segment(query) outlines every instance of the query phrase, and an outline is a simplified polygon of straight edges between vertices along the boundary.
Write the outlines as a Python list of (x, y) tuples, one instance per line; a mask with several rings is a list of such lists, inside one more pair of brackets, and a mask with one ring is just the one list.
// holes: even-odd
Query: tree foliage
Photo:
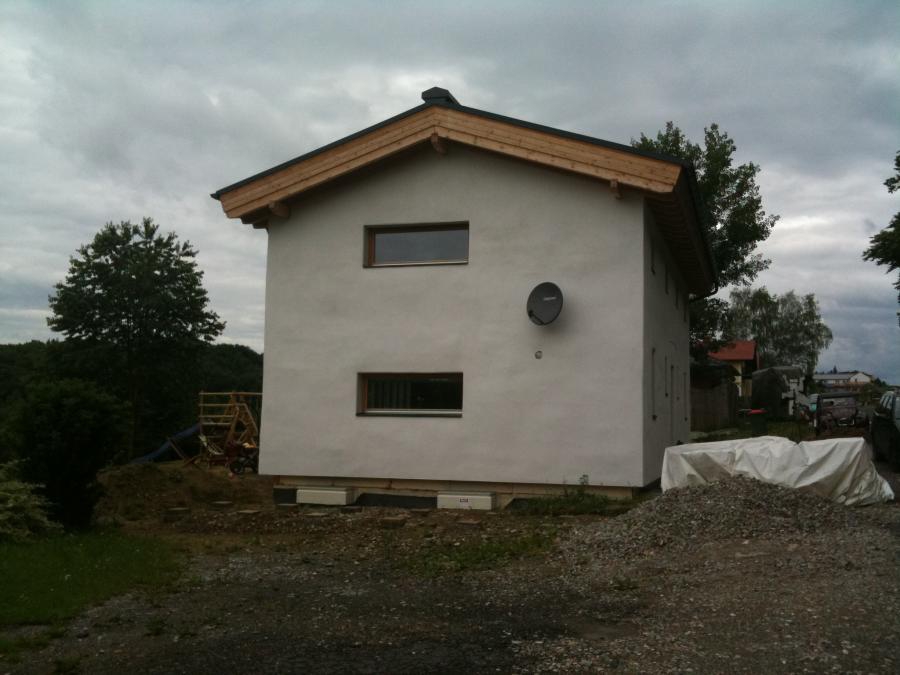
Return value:
[(765, 287), (756, 289), (745, 287), (731, 291), (728, 333), (736, 339), (755, 339), (763, 367), (776, 366), (797, 366), (803, 368), (808, 377), (814, 372), (819, 353), (832, 342), (832, 332), (822, 321), (818, 304), (813, 294), (799, 296), (790, 291), (782, 295), (770, 294)]
[(262, 392), (263, 356), (245, 345), (217, 344), (205, 347), (201, 352), (199, 362), (199, 375), (196, 389), (207, 391), (249, 391)]
[(707, 234), (714, 257), (721, 287), (736, 284), (747, 284), (769, 265), (769, 261), (756, 251), (757, 244), (768, 237), (779, 216), (765, 214), (756, 178), (761, 168), (752, 162), (734, 166), (733, 154), (737, 150), (734, 141), (714, 123), (704, 130), (704, 147), (688, 140), (682, 131), (670, 121), (664, 131), (659, 131), (653, 140), (642, 133), (640, 139), (631, 143), (635, 148), (671, 155), (691, 162), (695, 168), (700, 197), (708, 212)]
[[(0, 464), (23, 457), (28, 453), (16, 422), (29, 390), (36, 385), (66, 379), (88, 380), (124, 399), (125, 389), (117, 386), (116, 358), (109, 348), (87, 346), (84, 342), (50, 340), (46, 342), (35, 341), (19, 344), (0, 345)], [(146, 382), (144, 417), (146, 422), (140, 449), (153, 449), (169, 436), (195, 423), (197, 412), (197, 392), (202, 391), (261, 391), (262, 383), (263, 356), (246, 346), (240, 345), (201, 343), (191, 364), (183, 364), (181, 359), (177, 359), (181, 369), (179, 373), (168, 372)], [(123, 447), (122, 458), (128, 459), (127, 447)]]
[[(893, 216), (889, 225), (871, 237), (869, 246), (862, 255), (865, 260), (874, 262), (879, 265), (888, 266), (888, 274), (900, 268), (900, 211)], [(897, 191), (900, 187), (900, 151), (895, 155), (894, 175), (888, 178), (884, 183), (890, 193)], [(900, 273), (893, 286), (898, 290), (898, 303), (900, 303)]]
[(179, 242), (174, 232), (162, 236), (151, 218), (145, 218), (140, 226), (125, 221), (118, 224), (108, 223), (95, 237), (91, 244), (78, 248), (78, 257), (72, 257), (65, 281), (55, 285), (56, 293), (49, 298), (53, 316), (47, 320), (50, 327), (70, 338), (114, 345), (132, 355), (155, 350), (160, 346), (187, 341), (211, 340), (220, 334), (224, 327), (214, 312), (207, 310), (208, 296), (202, 285), (202, 272), (196, 266), (196, 252), (188, 242)]
[(146, 217), (139, 226), (126, 221), (118, 224), (109, 223), (71, 259), (68, 274), (50, 297), (51, 317), (47, 320), (52, 330), (64, 333), (72, 363), (82, 372), (95, 367), (112, 385), (116, 394), (131, 403), (131, 447), (148, 443), (147, 424), (159, 422), (161, 412), (172, 407), (173, 398), (187, 399), (185, 383), (190, 380), (198, 349), (222, 332), (224, 325), (208, 307), (208, 295), (202, 284), (202, 272), (196, 265), (196, 252), (189, 242), (179, 242), (174, 233), (162, 235), (153, 220)]
[(97, 472), (110, 462), (123, 445), (127, 437), (127, 417), (122, 403), (90, 382), (78, 380), (65, 380), (35, 385), (28, 390), (17, 421), (26, 451), (22, 460), (22, 476), (26, 481), (42, 485), (42, 492), (52, 504), (51, 516), (68, 527), (81, 527), (89, 525), (94, 504), (101, 493), (96, 479)]
[[(737, 148), (733, 140), (714, 123), (704, 130), (704, 144), (692, 143), (671, 120), (653, 139), (641, 133), (640, 139), (631, 141), (635, 148), (669, 155), (691, 162), (695, 168), (699, 195), (709, 217), (705, 226), (721, 288), (734, 284), (745, 285), (753, 281), (759, 273), (767, 268), (770, 262), (757, 252), (757, 245), (768, 237), (779, 217), (764, 212), (757, 179), (760, 169), (758, 165), (751, 163), (735, 165), (733, 156)], [(691, 325), (692, 343), (711, 345), (726, 322), (727, 302), (707, 299), (691, 303)]]

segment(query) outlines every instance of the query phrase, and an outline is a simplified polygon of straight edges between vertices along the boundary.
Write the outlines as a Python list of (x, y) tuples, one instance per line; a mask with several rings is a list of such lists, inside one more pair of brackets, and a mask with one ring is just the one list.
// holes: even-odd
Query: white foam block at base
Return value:
[(481, 493), (475, 492), (469, 493), (443, 492), (439, 492), (437, 496), (437, 508), (442, 509), (487, 510), (493, 510), (495, 506), (495, 497), (494, 493)]
[(297, 494), (296, 501), (300, 504), (331, 505), (347, 505), (351, 503), (354, 497), (352, 488), (305, 487), (297, 488)]

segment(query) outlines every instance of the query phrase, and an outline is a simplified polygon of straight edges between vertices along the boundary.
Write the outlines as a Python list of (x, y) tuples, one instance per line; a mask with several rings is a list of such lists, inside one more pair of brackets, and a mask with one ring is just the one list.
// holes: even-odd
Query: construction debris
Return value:
[(259, 442), (259, 423), (261, 408), (261, 394), (257, 392), (201, 392), (199, 399), (199, 421), (200, 429), (199, 438), (202, 448), (202, 460), (209, 465), (226, 465), (234, 473), (240, 473), (248, 469), (256, 472), (258, 468)]

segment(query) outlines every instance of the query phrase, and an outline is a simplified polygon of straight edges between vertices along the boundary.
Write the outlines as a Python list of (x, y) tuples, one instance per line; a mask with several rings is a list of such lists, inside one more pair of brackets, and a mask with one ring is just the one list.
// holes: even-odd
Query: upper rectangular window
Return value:
[(462, 264), (468, 262), (469, 228), (468, 223), (450, 223), (407, 226), (366, 226), (366, 243), (365, 264), (370, 267), (439, 264)]
[(361, 373), (359, 377), (359, 414), (379, 415), (458, 416), (462, 414), (462, 398), (463, 378), (462, 373)]

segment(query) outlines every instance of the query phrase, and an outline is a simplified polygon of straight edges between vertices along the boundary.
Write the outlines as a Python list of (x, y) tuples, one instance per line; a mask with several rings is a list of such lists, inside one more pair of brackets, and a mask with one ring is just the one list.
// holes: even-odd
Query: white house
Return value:
[(856, 370), (857, 371), (850, 371), (831, 373), (814, 373), (813, 379), (818, 385), (831, 389), (845, 389), (850, 390), (859, 389), (875, 381), (875, 377), (865, 372)]
[[(716, 286), (713, 265), (701, 224), (692, 167), (675, 159), (462, 106), (443, 88), (424, 91), (423, 104), (360, 132), (215, 192), (227, 216), (268, 231), (264, 384), (260, 469), (284, 485), (340, 487), (355, 491), (431, 495), (444, 491), (492, 493), (502, 498), (558, 491), (561, 486), (581, 483), (619, 497), (659, 479), (664, 447), (689, 437), (688, 297), (708, 294)], [(555, 282), (565, 299), (557, 320), (538, 326), (526, 315), (526, 300), (537, 283)]]

